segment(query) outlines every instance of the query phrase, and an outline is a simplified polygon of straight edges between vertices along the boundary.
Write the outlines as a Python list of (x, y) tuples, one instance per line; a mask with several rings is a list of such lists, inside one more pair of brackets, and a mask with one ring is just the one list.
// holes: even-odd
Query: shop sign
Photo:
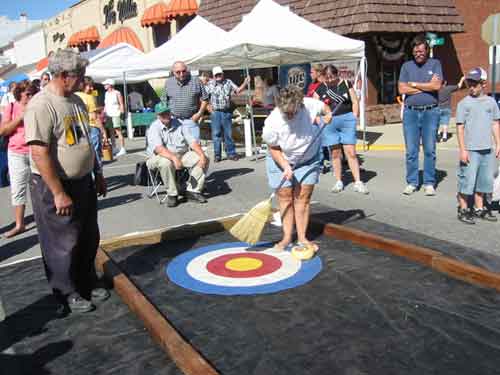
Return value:
[(125, 20), (133, 18), (137, 16), (137, 3), (132, 0), (118, 0), (116, 6), (116, 11), (115, 8), (115, 4), (114, 0), (109, 0), (109, 2), (104, 6), (103, 11), (105, 20), (104, 25), (106, 28), (111, 25), (116, 23), (118, 19), (122, 24)]
[(279, 86), (284, 87), (291, 85), (299, 87), (305, 92), (310, 81), (310, 74), (309, 76), (310, 68), (310, 64), (301, 64), (299, 65), (281, 65), (279, 71)]
[(57, 41), (62, 42), (65, 38), (65, 34), (63, 33), (56, 32), (58, 33), (53, 34), (52, 38), (54, 43), (59, 42)]

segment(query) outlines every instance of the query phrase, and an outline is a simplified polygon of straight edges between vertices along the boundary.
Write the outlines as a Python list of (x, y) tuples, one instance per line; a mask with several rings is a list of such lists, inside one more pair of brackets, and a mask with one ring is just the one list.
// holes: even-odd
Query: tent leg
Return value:
[(123, 72), (123, 77), (124, 97), (125, 117), (125, 119), (127, 127), (127, 136), (130, 140), (134, 138), (134, 130), (133, 130), (131, 114), (129, 114), (128, 107), (128, 94), (126, 76), (126, 72)]
[[(251, 81), (248, 86), (247, 93), (248, 105), (250, 118), (252, 137), (253, 148), (252, 152), (252, 156), (256, 162), (258, 160), (258, 156), (256, 140), (255, 124), (254, 121), (253, 111), (250, 93), (251, 85)], [(248, 77), (250, 76), (249, 71), (248, 64), (245, 68), (246, 72), (246, 76)]]
[(363, 133), (363, 152), (365, 152), (367, 148), (366, 141), (366, 91), (367, 69), (367, 64), (366, 57), (362, 57), (360, 64), (360, 69), (362, 80), (361, 94), (360, 107), (360, 126)]

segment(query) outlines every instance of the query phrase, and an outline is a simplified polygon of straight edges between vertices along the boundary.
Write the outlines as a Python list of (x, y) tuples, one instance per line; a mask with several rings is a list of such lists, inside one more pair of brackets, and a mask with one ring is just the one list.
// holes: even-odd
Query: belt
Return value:
[(179, 120), (184, 120), (191, 119), (192, 116), (186, 117), (182, 116), (178, 116), (174, 114), (173, 113), (173, 117)]
[(407, 108), (411, 110), (422, 111), (430, 110), (435, 108), (439, 105), (435, 104), (431, 104), (433, 105), (405, 105), (405, 108)]

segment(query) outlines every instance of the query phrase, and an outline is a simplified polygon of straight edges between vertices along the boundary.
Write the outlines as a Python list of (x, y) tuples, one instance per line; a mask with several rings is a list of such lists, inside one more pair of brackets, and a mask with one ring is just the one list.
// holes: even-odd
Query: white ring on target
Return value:
[[(277, 251), (270, 248), (263, 251), (247, 251), (245, 247), (236, 247), (212, 251), (196, 257), (189, 262), (186, 268), (187, 273), (193, 278), (204, 283), (221, 286), (240, 287), (249, 287), (270, 284), (290, 278), (300, 270), (301, 266), (301, 262), (295, 259), (289, 252), (283, 251)], [(208, 271), (207, 266), (208, 262), (220, 256), (236, 253), (241, 253), (244, 252), (250, 254), (264, 254), (272, 256), (279, 259), (282, 263), (282, 267), (271, 273), (257, 277), (239, 278), (226, 277), (214, 274)]]

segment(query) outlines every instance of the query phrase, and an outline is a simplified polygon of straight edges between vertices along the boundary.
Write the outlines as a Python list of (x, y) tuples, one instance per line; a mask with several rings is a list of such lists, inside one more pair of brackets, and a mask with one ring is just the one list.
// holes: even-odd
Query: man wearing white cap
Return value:
[(224, 140), (226, 152), (228, 159), (236, 161), (238, 158), (232, 137), (232, 121), (231, 96), (234, 92), (237, 96), (244, 90), (249, 81), (249, 77), (246, 78), (240, 87), (237, 86), (229, 79), (224, 78), (223, 70), (220, 66), (216, 66), (212, 69), (213, 79), (206, 85), (206, 90), (210, 98), (210, 106), (212, 110), (211, 117), (211, 125), (212, 137), (214, 148), (214, 161), (217, 162), (221, 161), (221, 149), (222, 131), (224, 134)]
[(105, 90), (105, 110), (106, 114), (111, 120), (113, 130), (111, 135), (112, 141), (114, 144), (115, 135), (117, 136), (120, 143), (121, 148), (116, 155), (118, 157), (122, 156), (126, 154), (125, 143), (121, 128), (121, 116), (124, 112), (124, 105), (123, 98), (120, 92), (114, 88), (115, 83), (113, 79), (106, 79), (103, 83)]

